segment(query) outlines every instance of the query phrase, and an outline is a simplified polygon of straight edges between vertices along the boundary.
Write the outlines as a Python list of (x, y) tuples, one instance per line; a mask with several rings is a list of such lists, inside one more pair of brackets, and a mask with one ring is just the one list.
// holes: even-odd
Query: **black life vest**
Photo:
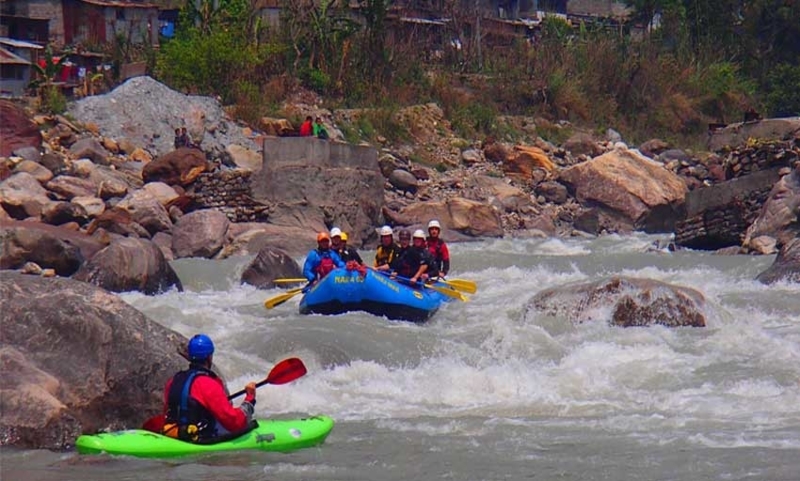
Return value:
[(189, 369), (179, 372), (173, 377), (168, 396), (168, 404), (163, 434), (190, 442), (196, 442), (217, 436), (217, 427), (216, 419), (205, 407), (190, 396), (191, 387), (197, 376), (210, 376), (216, 379), (216, 375), (211, 371), (202, 367), (192, 365)]

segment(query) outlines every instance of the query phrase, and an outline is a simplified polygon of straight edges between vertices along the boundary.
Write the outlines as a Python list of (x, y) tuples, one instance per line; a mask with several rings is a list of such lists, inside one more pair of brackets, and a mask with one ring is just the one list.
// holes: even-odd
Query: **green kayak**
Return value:
[(243, 450), (255, 450), (285, 452), (316, 446), (324, 442), (334, 425), (334, 421), (325, 415), (293, 420), (258, 420), (256, 428), (237, 438), (213, 444), (194, 444), (140, 429), (122, 431), (92, 435), (81, 435), (76, 441), (77, 451), (82, 454), (94, 454), (103, 453), (152, 458), (168, 458), (209, 453)]

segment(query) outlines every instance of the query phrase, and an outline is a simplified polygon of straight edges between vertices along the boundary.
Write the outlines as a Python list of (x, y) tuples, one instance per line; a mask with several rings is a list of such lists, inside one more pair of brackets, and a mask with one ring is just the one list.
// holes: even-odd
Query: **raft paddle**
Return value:
[(276, 279), (272, 282), (275, 284), (282, 284), (299, 283), (308, 282), (307, 279), (303, 278), (282, 278), (280, 279)]
[[(307, 369), (301, 359), (297, 358), (288, 358), (276, 364), (265, 379), (255, 384), (257, 388), (261, 387), (266, 384), (282, 385), (293, 381), (303, 376), (307, 373)], [(142, 429), (161, 434), (165, 421), (165, 414), (160, 414), (149, 419), (143, 423)], [(245, 388), (228, 396), (228, 400), (232, 400), (246, 393)]]
[(473, 294), (477, 292), (477, 286), (476, 282), (470, 280), (462, 279), (446, 279), (440, 278), (436, 281), (447, 285), (459, 291), (468, 293)]
[(413, 282), (407, 278), (399, 276), (392, 276), (390, 272), (376, 271), (392, 279), (402, 281), (411, 286), (429, 288), (446, 296), (466, 302), (468, 301), (468, 298), (462, 294), (462, 293), (452, 289), (438, 286), (426, 284), (421, 281)]
[(272, 298), (266, 300), (264, 303), (265, 308), (270, 309), (282, 304), (297, 295), (307, 290), (308, 286), (289, 290)]

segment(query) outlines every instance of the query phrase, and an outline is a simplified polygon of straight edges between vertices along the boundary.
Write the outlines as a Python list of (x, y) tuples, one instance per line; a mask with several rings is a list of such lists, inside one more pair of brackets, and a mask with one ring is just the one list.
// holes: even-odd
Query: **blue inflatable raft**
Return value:
[(431, 288), (412, 286), (371, 270), (367, 270), (364, 277), (357, 271), (349, 271), (343, 267), (334, 270), (305, 293), (300, 303), (300, 314), (339, 314), (351, 311), (362, 311), (396, 320), (401, 320), (419, 323), (427, 321), (449, 297), (442, 294)]

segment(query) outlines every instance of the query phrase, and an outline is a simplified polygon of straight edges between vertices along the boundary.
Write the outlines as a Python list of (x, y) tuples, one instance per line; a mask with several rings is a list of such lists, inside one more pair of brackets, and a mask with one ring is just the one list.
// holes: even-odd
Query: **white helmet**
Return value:
[(416, 229), (418, 230), (415, 230), (412, 236), (412, 238), (416, 239), (417, 238), (426, 239), (426, 235), (425, 234), (421, 229)]
[(428, 223), (427, 228), (429, 229), (433, 228), (437, 228), (442, 229), (438, 220), (432, 220)]
[(341, 237), (342, 233), (342, 231), (337, 227), (335, 227), (331, 229), (330, 233), (330, 237), (332, 238), (337, 237)]
[(384, 225), (380, 230), (380, 236), (389, 236), (393, 235), (393, 231), (391, 227), (387, 225)]

